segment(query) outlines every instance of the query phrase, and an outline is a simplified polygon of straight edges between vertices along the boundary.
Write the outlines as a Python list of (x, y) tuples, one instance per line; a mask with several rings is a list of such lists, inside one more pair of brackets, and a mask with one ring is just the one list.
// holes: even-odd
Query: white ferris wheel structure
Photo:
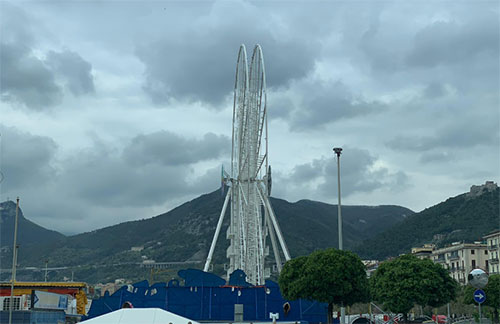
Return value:
[(223, 183), (229, 187), (225, 199), (205, 265), (204, 272), (209, 270), (213, 254), (227, 208), (230, 201), (230, 224), (227, 230), (226, 236), (231, 242), (226, 254), (229, 260), (228, 275), (239, 268), (246, 273), (248, 282), (257, 285), (263, 285), (269, 274), (269, 270), (265, 265), (265, 259), (269, 252), (267, 241), (268, 235), (271, 242), (277, 269), (279, 273), (282, 267), (280, 247), (286, 261), (290, 260), (290, 255), (269, 199), (272, 181), (269, 163), (266, 94), (266, 82), (263, 55), (260, 45), (255, 45), (249, 69), (248, 65), (245, 45), (240, 45), (236, 69), (233, 111), (231, 167), (230, 174), (223, 172)]

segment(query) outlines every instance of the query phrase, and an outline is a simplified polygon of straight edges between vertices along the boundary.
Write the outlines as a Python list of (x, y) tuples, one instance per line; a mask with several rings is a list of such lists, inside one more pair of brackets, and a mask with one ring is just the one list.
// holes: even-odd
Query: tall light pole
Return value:
[(340, 157), (342, 150), (342, 148), (337, 147), (333, 149), (333, 150), (337, 156), (337, 160), (338, 182), (338, 238), (339, 242), (338, 244), (339, 250), (343, 250), (342, 224), (341, 205), (341, 196), (340, 175)]
[[(341, 197), (340, 174), (340, 156), (343, 148), (337, 147), (332, 149), (337, 156), (337, 164), (338, 186), (338, 235), (339, 245), (338, 243), (339, 250), (343, 250), (342, 224), (341, 205)], [(343, 307), (343, 303), (342, 302), (340, 324), (345, 324), (345, 307)]]

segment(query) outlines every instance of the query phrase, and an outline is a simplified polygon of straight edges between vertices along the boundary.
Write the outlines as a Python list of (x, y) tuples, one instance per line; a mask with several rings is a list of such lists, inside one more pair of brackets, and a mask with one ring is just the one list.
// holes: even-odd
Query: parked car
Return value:
[[(437, 323), (440, 324), (446, 324), (448, 321), (447, 316), (443, 315), (437, 315)], [(435, 323), (436, 321), (436, 315), (432, 315), (432, 319)]]
[(424, 315), (422, 315), (417, 317), (412, 321), (410, 322), (414, 323), (432, 323), (434, 322), (432, 318), (428, 316)]

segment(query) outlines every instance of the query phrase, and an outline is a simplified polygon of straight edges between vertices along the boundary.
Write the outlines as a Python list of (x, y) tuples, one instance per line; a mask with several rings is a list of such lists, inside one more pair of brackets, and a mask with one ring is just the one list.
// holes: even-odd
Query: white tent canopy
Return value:
[(159, 308), (124, 308), (81, 322), (87, 324), (200, 324), (200, 323), (164, 310)]

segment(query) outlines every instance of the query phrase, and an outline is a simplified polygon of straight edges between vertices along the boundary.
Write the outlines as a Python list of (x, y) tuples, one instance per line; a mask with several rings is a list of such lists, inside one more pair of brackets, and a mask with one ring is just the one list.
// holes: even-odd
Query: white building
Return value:
[(449, 270), (450, 276), (463, 285), (467, 284), (467, 277), (471, 270), (476, 268), (480, 268), (486, 271), (488, 266), (488, 247), (484, 244), (479, 242), (471, 243), (464, 243), (456, 242), (450, 246), (443, 248), (434, 250), (430, 257), (433, 262), (441, 264), (444, 268)]
[(435, 249), (435, 245), (433, 244), (425, 244), (421, 247), (416, 247), (412, 248), (411, 253), (417, 257), (421, 259), (431, 258), (430, 257)]
[(487, 266), (485, 270), (490, 274), (500, 274), (499, 258), (500, 252), (500, 230), (495, 231), (483, 237), (486, 241), (489, 257), (487, 262)]

